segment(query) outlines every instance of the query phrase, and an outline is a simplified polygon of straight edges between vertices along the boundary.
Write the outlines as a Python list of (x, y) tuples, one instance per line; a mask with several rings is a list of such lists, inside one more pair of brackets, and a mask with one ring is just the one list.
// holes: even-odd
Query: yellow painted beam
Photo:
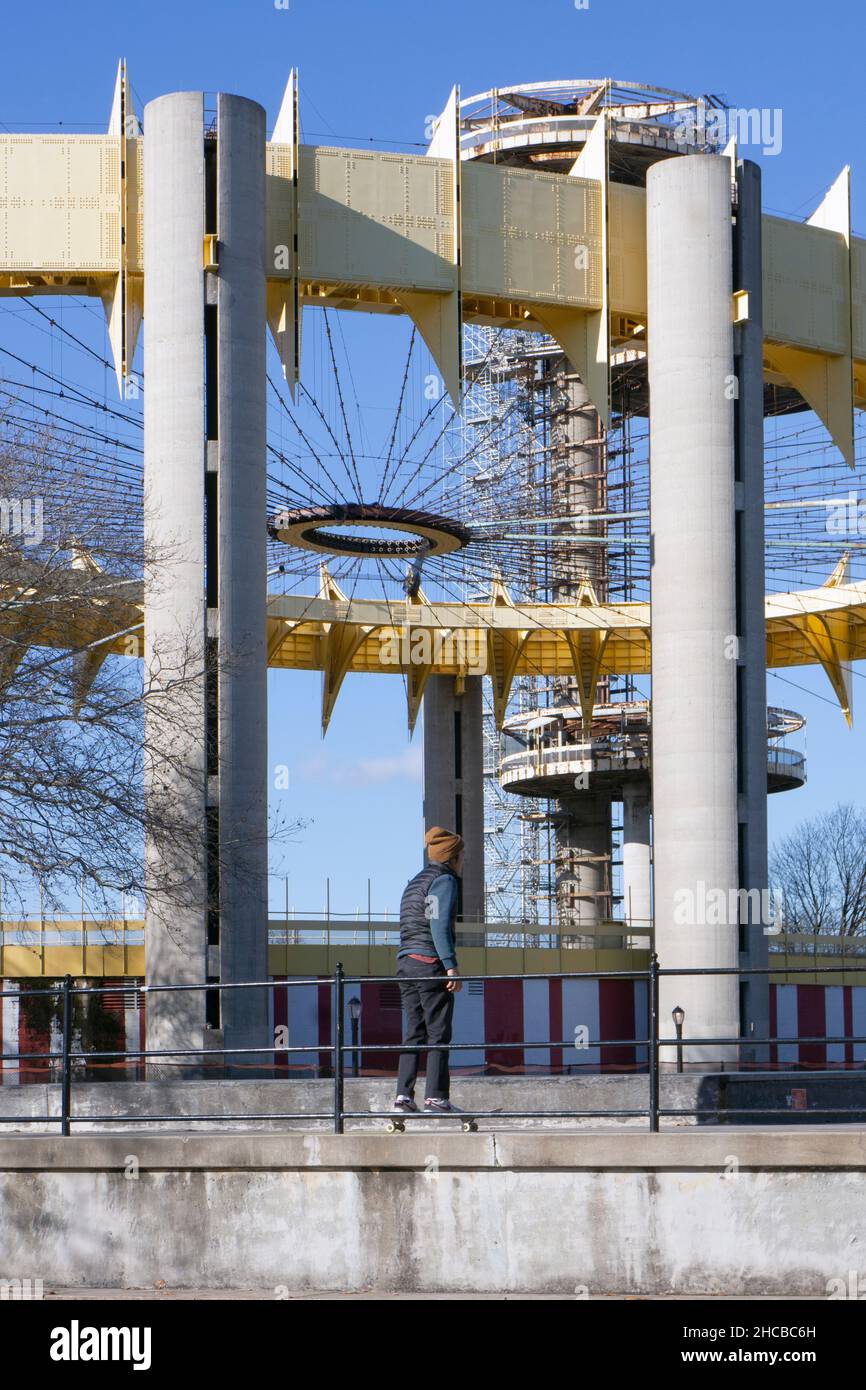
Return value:
[[(515, 673), (529, 636), (529, 630), (525, 628), (511, 630), (491, 628), (487, 633), (488, 653), (488, 673), (492, 681), (494, 713), (496, 727), (501, 728), (506, 712)], [(494, 579), (492, 590), (493, 608), (515, 608), (512, 599), (501, 577), (497, 575)]]
[(351, 665), (356, 652), (376, 629), (371, 625), (362, 625), (346, 622), (326, 624), (324, 630), (323, 657), (322, 732), (326, 733), (343, 680)]
[(801, 629), (806, 640), (814, 652), (816, 660), (822, 665), (841, 707), (850, 728), (853, 722), (851, 703), (850, 640), (847, 613), (829, 615), (808, 614), (801, 621)]
[[(144, 920), (138, 919), (96, 921), (79, 919), (7, 921), (0, 922), (0, 979), (60, 979), (67, 973), (75, 978), (142, 979), (145, 973)], [(316, 977), (333, 973), (336, 960), (341, 960), (348, 975), (388, 975), (394, 971), (397, 944), (380, 944), (385, 933), (398, 933), (397, 922), (274, 918), (269, 921), (268, 972), (272, 976)], [(536, 947), (520, 942), (538, 933), (519, 923), (480, 923), (481, 929), (511, 935), (515, 944), (502, 947), (460, 947), (465, 973), (492, 974), (645, 969), (649, 959), (647, 946), (614, 948), (594, 946), (575, 949), (560, 946)], [(855, 938), (841, 943), (835, 938), (800, 934), (789, 937), (783, 933), (773, 938), (770, 962), (776, 983), (794, 982), (785, 972), (802, 964), (804, 948), (816, 967), (831, 967), (839, 971), (834, 983), (858, 983), (847, 967), (863, 964), (863, 954)], [(599, 923), (598, 937), (624, 935), (622, 922)], [(477, 932), (479, 923), (457, 924), (458, 947), (463, 930)], [(70, 944), (51, 944), (60, 933)], [(557, 937), (557, 929), (549, 928), (544, 934)]]
[(414, 732), (427, 684), (434, 668), (432, 663), (415, 663), (406, 669), (406, 688), (408, 727), (410, 739)]
[[(519, 674), (577, 677), (587, 710), (597, 681), (606, 674), (647, 674), (650, 669), (650, 605), (646, 603), (599, 604), (587, 588), (573, 604), (513, 604), (500, 582), (492, 604), (431, 603), (421, 594), (414, 600), (348, 599), (323, 565), (318, 595), (269, 595), (267, 623), (268, 663), (273, 668), (324, 671), (323, 719), (326, 726), (343, 681), (349, 673), (394, 674), (406, 680), (411, 728), (429, 675), (490, 675), (494, 680), (498, 715), (504, 710), (511, 681)], [(844, 559), (822, 587), (766, 597), (767, 665), (772, 668), (824, 664), (848, 718), (851, 708), (848, 663), (866, 659), (866, 582), (846, 583)], [(139, 657), (143, 643), (130, 640), (130, 632), (142, 633), (141, 585), (125, 584), (122, 595), (78, 613), (74, 601), (44, 600), (25, 582), (0, 597), (0, 675), (10, 680), (30, 644), (83, 654), (97, 643), (99, 653)], [(81, 667), (82, 680), (95, 675), (101, 660), (94, 653)]]
[(141, 274), (131, 274), (130, 253), (136, 258), (140, 252), (140, 232), (137, 223), (140, 208), (139, 125), (134, 112), (131, 88), (125, 60), (121, 60), (117, 71), (114, 97), (107, 132), (116, 142), (116, 173), (119, 193), (115, 251), (118, 272), (101, 285), (100, 292), (108, 325), (108, 334), (120, 396), (127, 399), (137, 392), (137, 385), (132, 385), (132, 366), (143, 313), (143, 280)]
[(461, 298), (458, 290), (444, 294), (403, 292), (395, 292), (396, 301), (414, 323), (425, 343), (442, 377), (444, 387), (455, 409), (459, 411), (462, 394), (462, 327)]
[(295, 400), (300, 377), (302, 314), (299, 273), (299, 86), (297, 69), (292, 68), (267, 152), (267, 233), (266, 262), (267, 268), (266, 311), (268, 324), (278, 352), (291, 397)]
[[(298, 379), (301, 304), (413, 315), (426, 338), (452, 397), (459, 396), (461, 311), (468, 318), (519, 329), (536, 324), (555, 335), (580, 371), (603, 418), (610, 320), (646, 321), (645, 189), (606, 182), (605, 117), (601, 115), (574, 170), (566, 175), (458, 159), (454, 92), (426, 156), (299, 144), (297, 74), (292, 74), (268, 150), (268, 318), (291, 388)], [(142, 178), (145, 139), (135, 128), (125, 68), (120, 69), (107, 135), (0, 135), (0, 295), (69, 293), (101, 296), (108, 314), (111, 341), (121, 384), (130, 370), (143, 307)], [(764, 215), (764, 301), (768, 367), (791, 382), (824, 420), (846, 457), (851, 455), (850, 406), (866, 407), (866, 241), (850, 234), (850, 174), (846, 168), (808, 223)]]
[[(577, 683), (584, 731), (589, 733), (596, 699), (596, 692), (601, 672), (604, 655), (610, 636), (610, 628), (591, 628), (578, 631), (569, 631), (565, 633), (572, 659), (574, 674)], [(576, 601), (577, 607), (598, 609), (598, 601), (591, 583), (585, 579), (580, 585)]]
[(447, 161), (450, 181), (451, 257), (454, 270), (454, 287), (444, 292), (418, 293), (411, 290), (395, 291), (396, 302), (414, 322), (434, 360), (455, 410), (460, 410), (463, 390), (463, 331), (461, 269), (462, 220), (460, 190), (461, 182), (459, 88), (454, 86), (441, 116), (437, 120), (427, 154), (428, 158)]

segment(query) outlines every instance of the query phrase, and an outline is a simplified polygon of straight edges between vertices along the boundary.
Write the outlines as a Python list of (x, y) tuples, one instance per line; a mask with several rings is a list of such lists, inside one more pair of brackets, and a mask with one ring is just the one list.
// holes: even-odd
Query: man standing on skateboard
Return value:
[[(400, 946), (397, 959), (397, 973), (403, 1009), (403, 1043), (421, 1046), (450, 1043), (455, 995), (461, 988), (456, 956), (455, 935), (459, 879), (463, 868), (464, 842), (460, 835), (435, 826), (425, 834), (426, 861), (424, 868), (408, 883), (400, 904)], [(449, 1096), (450, 1083), (448, 1053), (444, 1048), (427, 1053), (425, 1112), (454, 1112)], [(414, 1097), (420, 1052), (408, 1052), (400, 1055), (395, 1112), (419, 1112)]]

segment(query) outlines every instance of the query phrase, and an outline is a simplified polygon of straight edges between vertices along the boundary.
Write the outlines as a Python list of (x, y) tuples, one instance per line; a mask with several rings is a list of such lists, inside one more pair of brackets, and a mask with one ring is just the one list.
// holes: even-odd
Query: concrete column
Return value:
[[(611, 796), (583, 793), (558, 800), (555, 814), (557, 923), (564, 944), (575, 946), (583, 944), (581, 929), (590, 929), (585, 944), (594, 944), (594, 927), (611, 914), (610, 879), (611, 845)], [(551, 497), (552, 513), (568, 519), (552, 528), (572, 538), (582, 530), (589, 536), (603, 535), (604, 525), (592, 520), (592, 514), (603, 507), (602, 467), (603, 453), (598, 441), (600, 425), (597, 412), (581, 379), (567, 369), (558, 376), (559, 396), (555, 399), (552, 430)], [(581, 581), (590, 580), (600, 600), (606, 594), (606, 554), (604, 546), (580, 543), (571, 539), (553, 546), (552, 602), (565, 603), (576, 599)], [(557, 678), (554, 682), (556, 703), (579, 703), (577, 685), (573, 679)], [(574, 522), (574, 516), (586, 513), (586, 522)]]
[[(651, 923), (651, 850), (650, 827), (650, 786), (628, 781), (623, 788), (623, 841), (622, 858), (623, 914), (626, 923), (647, 928)], [(635, 937), (635, 945), (645, 947), (650, 943), (647, 936)]]
[[(219, 244), (217, 294), (218, 392), (218, 538), (220, 946), (220, 976), (224, 984), (268, 978), (267, 913), (267, 757), (266, 520), (265, 111), (255, 101), (219, 94), (217, 105), (217, 225)], [(221, 997), (226, 1046), (256, 1047), (268, 1042), (267, 990), (228, 991)]]
[(557, 800), (554, 815), (556, 838), (556, 878), (557, 922), (562, 944), (570, 946), (595, 945), (596, 927), (611, 915), (611, 799), (609, 793), (585, 792)]
[[(739, 571), (739, 621), (738, 694), (740, 729), (739, 749), (740, 883), (749, 895), (747, 919), (740, 927), (741, 964), (759, 969), (768, 962), (767, 922), (758, 904), (765, 904), (768, 881), (767, 816), (767, 697), (766, 686), (763, 389), (762, 255), (761, 170), (754, 162), (741, 160), (737, 166), (737, 207), (734, 240), (734, 289), (748, 292), (748, 317), (734, 329), (735, 368), (739, 390), (737, 420), (737, 560)], [(745, 978), (741, 998), (741, 1030), (744, 1040), (769, 1036), (769, 979), (764, 975)], [(744, 1041), (743, 1060), (767, 1061), (768, 1047), (751, 1047)]]
[[(456, 694), (454, 677), (431, 676), (426, 687), (423, 704), (424, 718), (424, 831), (437, 824), (460, 832), (466, 844), (461, 894), (461, 909), (464, 922), (484, 921), (484, 838), (482, 700), (481, 677), (465, 677), (463, 694)], [(462, 933), (463, 944), (484, 944), (475, 937)]]
[[(553, 516), (563, 516), (564, 522), (552, 524), (552, 534), (566, 534), (570, 540), (552, 543), (552, 561), (551, 602), (565, 603), (576, 598), (582, 581), (590, 580), (600, 601), (606, 597), (607, 559), (605, 546), (592, 544), (582, 545), (573, 538), (582, 532), (591, 537), (604, 534), (604, 524), (593, 520), (591, 514), (602, 508), (604, 493), (600, 474), (604, 455), (598, 441), (600, 426), (598, 414), (581, 379), (568, 370), (556, 376), (558, 391), (553, 398), (551, 481), (551, 508)], [(578, 703), (576, 681), (560, 676), (553, 681), (557, 702)], [(586, 513), (586, 522), (574, 522), (573, 517)]]
[[(571, 372), (564, 372), (557, 378), (559, 400), (555, 399), (552, 429), (553, 451), (551, 467), (551, 505), (553, 515), (571, 518), (586, 512), (586, 523), (565, 522), (560, 528), (553, 522), (553, 535), (562, 532), (572, 538), (582, 530), (589, 536), (604, 534), (604, 524), (591, 519), (591, 513), (603, 508), (604, 492), (601, 475), (603, 453), (598, 441), (599, 431), (598, 414), (582, 381)], [(583, 546), (572, 539), (564, 543), (553, 543), (554, 576), (551, 588), (553, 602), (563, 602), (574, 596), (581, 580), (588, 579), (592, 582), (600, 599), (604, 597), (607, 567), (605, 547), (592, 544)]]
[[(146, 965), (148, 984), (199, 983), (217, 974), (222, 984), (267, 978), (267, 847), (266, 686), (265, 115), (261, 107), (242, 98), (219, 95), (214, 160), (206, 159), (202, 94), (177, 94), (148, 105), (145, 216), (148, 253), (145, 286), (145, 500), (147, 541), (156, 561), (146, 586), (146, 670), (162, 701), (152, 705), (146, 729), (151, 756), (145, 790), (153, 824), (146, 849)], [(149, 1044), (155, 1047), (201, 1047), (205, 1040), (204, 992), (148, 998)], [(223, 996), (222, 1017), (227, 1045), (252, 1046), (268, 1043), (267, 991)], [(172, 841), (159, 833), (158, 807), (165, 796), (179, 832)], [(204, 272), (204, 233), (218, 238), (217, 271)], [(204, 673), (206, 635), (211, 644), (207, 680)], [(212, 948), (208, 951), (208, 913), (213, 922)]]
[[(731, 164), (721, 156), (694, 155), (664, 160), (650, 168), (647, 180), (647, 223), (652, 555), (652, 758), (654, 838), (654, 908), (657, 950), (662, 968), (738, 965), (738, 928), (728, 906), (738, 887), (734, 418), (732, 301)], [(738, 983), (735, 976), (662, 979), (660, 1004), (662, 1036), (676, 1036), (670, 1012), (677, 1003), (685, 1009), (685, 1036), (735, 1036), (738, 1031)], [(685, 1049), (688, 1062), (715, 1064), (732, 1050), (698, 1045)]]
[[(203, 97), (199, 92), (163, 96), (146, 106), (147, 156), (145, 161), (144, 232), (147, 254), (144, 350), (144, 456), (145, 544), (156, 565), (148, 565), (145, 583), (145, 678), (152, 690), (145, 718), (145, 792), (152, 820), (145, 847), (145, 931), (148, 984), (201, 983), (206, 977), (205, 750), (205, 689), (203, 671), (205, 631), (204, 548), (204, 285), (203, 256), (204, 216)], [(204, 1038), (205, 998), (201, 992), (148, 996), (147, 1013), (149, 1048), (202, 1047)], [(161, 807), (166, 807), (178, 831), (174, 836), (160, 833)]]

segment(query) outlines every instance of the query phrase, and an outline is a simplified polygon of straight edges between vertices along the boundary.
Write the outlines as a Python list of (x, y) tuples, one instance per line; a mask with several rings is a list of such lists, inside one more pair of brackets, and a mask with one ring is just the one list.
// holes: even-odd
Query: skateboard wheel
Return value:
[(476, 1121), (472, 1120), (466, 1120), (462, 1122), (462, 1128), (464, 1132), (477, 1132), (478, 1127)]
[(388, 1133), (403, 1133), (405, 1130), (405, 1122), (398, 1120), (392, 1120), (387, 1123), (386, 1129)]

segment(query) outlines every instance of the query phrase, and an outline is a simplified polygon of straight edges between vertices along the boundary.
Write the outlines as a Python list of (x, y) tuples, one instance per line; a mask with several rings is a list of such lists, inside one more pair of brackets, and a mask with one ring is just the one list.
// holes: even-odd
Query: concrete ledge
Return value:
[(692, 1129), (658, 1134), (623, 1132), (443, 1134), (348, 1134), (160, 1135), (0, 1136), (0, 1172), (125, 1172), (133, 1155), (141, 1170), (226, 1172), (330, 1170), (337, 1171), (428, 1170), (433, 1159), (438, 1170), (610, 1171), (724, 1171), (734, 1158), (740, 1170), (781, 1171), (866, 1171), (866, 1128), (843, 1127)]
[[(301, 1079), (74, 1081), (72, 1097), (73, 1133), (143, 1133), (238, 1134), (316, 1131), (324, 1135), (332, 1130), (333, 1081)], [(453, 1096), (462, 1109), (481, 1116), (480, 1131), (568, 1132), (609, 1127), (613, 1133), (647, 1131), (648, 1076), (629, 1074), (550, 1077), (458, 1077)], [(756, 1077), (750, 1074), (662, 1075), (660, 1088), (662, 1109), (683, 1112), (696, 1107), (707, 1113), (697, 1117), (685, 1113), (662, 1117), (662, 1129), (737, 1127), (760, 1107), (771, 1107), (772, 1116), (755, 1113), (750, 1123), (807, 1126), (824, 1123), (823, 1108), (844, 1109), (846, 1124), (866, 1124), (866, 1071), (839, 1075), (810, 1073)], [(29, 1084), (0, 1086), (0, 1135), (56, 1133), (60, 1107), (59, 1084)], [(383, 1120), (373, 1115), (389, 1111), (395, 1086), (392, 1078), (346, 1078), (345, 1107), (357, 1116), (344, 1121), (347, 1132), (382, 1133)], [(437, 1121), (413, 1120), (412, 1134), (435, 1132)], [(556, 1111), (595, 1111), (585, 1118), (556, 1117)], [(639, 1112), (627, 1118), (615, 1115), (616, 1110)], [(532, 1111), (545, 1112), (541, 1118), (524, 1118)], [(802, 1108), (794, 1109), (794, 1091)], [(280, 1118), (290, 1113), (299, 1119)]]
[(251, 1289), (266, 1299), (293, 1293), (387, 1289), (399, 1293), (556, 1293), (579, 1298), (608, 1294), (827, 1296), (832, 1289), (866, 1287), (866, 1130), (802, 1128), (685, 1129), (656, 1135), (641, 1132), (376, 1134), (89, 1135), (0, 1138), (0, 1279), (42, 1279), (46, 1287), (145, 1288), (163, 1281), (170, 1288)]

